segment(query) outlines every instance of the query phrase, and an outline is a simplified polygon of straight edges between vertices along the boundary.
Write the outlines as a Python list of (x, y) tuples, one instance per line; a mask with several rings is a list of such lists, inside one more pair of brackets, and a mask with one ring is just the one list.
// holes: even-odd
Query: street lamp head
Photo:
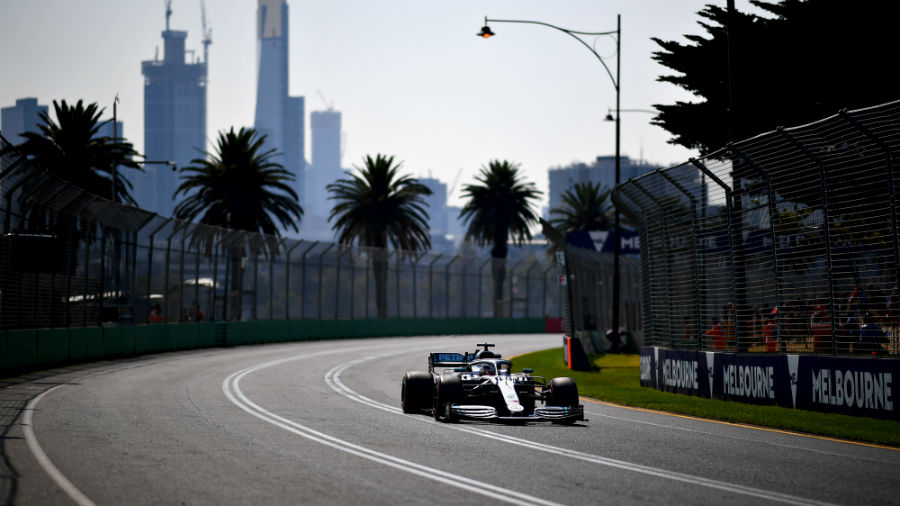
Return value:
[(476, 34), (478, 36), (486, 39), (491, 37), (495, 35), (491, 30), (489, 26), (486, 25), (481, 28), (481, 32)]

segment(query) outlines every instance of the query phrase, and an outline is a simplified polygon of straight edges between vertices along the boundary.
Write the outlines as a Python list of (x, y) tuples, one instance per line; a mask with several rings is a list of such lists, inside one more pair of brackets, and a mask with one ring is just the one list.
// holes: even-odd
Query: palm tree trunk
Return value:
[(387, 285), (388, 263), (388, 254), (387, 250), (381, 249), (376, 249), (373, 259), (373, 271), (375, 283), (376, 295), (376, 310), (378, 318), (387, 318)]
[(228, 321), (237, 321), (241, 319), (241, 299), (240, 294), (243, 281), (243, 274), (242, 261), (243, 249), (242, 245), (238, 246), (233, 245), (229, 249), (229, 264), (231, 272), (231, 277), (228, 297), (226, 303), (229, 307), (228, 314)]
[(497, 318), (503, 317), (503, 309), (504, 305), (502, 301), (504, 290), (503, 292), (506, 270), (506, 258), (508, 250), (505, 234), (504, 236), (496, 239), (493, 247), (491, 251), (492, 261), (492, 274), (494, 285), (493, 295), (494, 305), (494, 317)]

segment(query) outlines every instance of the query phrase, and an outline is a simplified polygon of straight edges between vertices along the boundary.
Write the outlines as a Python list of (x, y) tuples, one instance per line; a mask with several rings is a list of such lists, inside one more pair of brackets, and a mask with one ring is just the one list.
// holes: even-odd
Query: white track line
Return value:
[[(536, 442), (497, 433), (487, 430), (457, 425), (441, 424), (449, 428), (516, 445), (593, 463), (668, 479), (778, 502), (797, 505), (832, 506), (830, 503), (744, 486), (627, 462)], [(386, 353), (345, 362), (332, 368), (325, 376), (326, 383), (337, 392), (349, 398), (372, 407), (408, 417), (428, 423), (440, 423), (421, 416), (403, 414), (400, 408), (371, 399), (360, 394), (347, 387), (340, 379), (340, 374), (346, 369), (364, 362), (389, 356), (396, 353)]]
[(57, 385), (32, 399), (27, 405), (23, 417), (22, 428), (28, 446), (34, 456), (39, 464), (56, 484), (79, 506), (95, 506), (95, 503), (86, 496), (67, 479), (56, 467), (47, 456), (38, 442), (33, 430), (32, 421), (32, 414), (39, 401), (47, 394), (65, 385)]
[(357, 445), (315, 430), (275, 414), (252, 402), (240, 389), (240, 380), (247, 375), (262, 369), (287, 362), (324, 354), (324, 353), (302, 355), (263, 363), (232, 373), (223, 383), (223, 391), (228, 399), (247, 413), (294, 434), (344, 452), (384, 465), (450, 486), (461, 488), (470, 493), (483, 495), (490, 498), (515, 504), (555, 506), (558, 504), (540, 498), (433, 468), (402, 459)]

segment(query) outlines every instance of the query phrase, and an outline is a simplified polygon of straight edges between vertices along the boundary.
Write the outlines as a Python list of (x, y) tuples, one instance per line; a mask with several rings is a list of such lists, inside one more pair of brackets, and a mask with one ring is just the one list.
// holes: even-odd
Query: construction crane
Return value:
[(209, 46), (212, 42), (211, 37), (212, 29), (207, 27), (206, 17), (205, 4), (204, 0), (200, 0), (201, 11), (202, 33), (203, 37), (202, 42), (204, 49), (204, 56), (203, 61), (204, 65), (208, 64), (208, 50)]
[(463, 168), (459, 168), (457, 172), (455, 177), (448, 191), (447, 195), (448, 199), (449, 199), (451, 195), (452, 195), (456, 188)]
[(317, 90), (317, 93), (322, 101), (329, 111), (334, 109), (333, 108), (333, 102), (328, 102), (323, 94), (320, 90)]

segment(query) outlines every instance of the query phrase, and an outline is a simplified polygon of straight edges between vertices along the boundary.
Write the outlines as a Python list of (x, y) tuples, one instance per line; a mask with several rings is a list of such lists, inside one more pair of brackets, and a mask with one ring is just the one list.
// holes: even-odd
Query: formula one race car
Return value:
[(532, 369), (525, 369), (520, 373), (512, 373), (512, 362), (489, 350), (494, 344), (483, 343), (476, 346), (484, 348), (474, 353), (430, 353), (428, 360), (428, 372), (407, 372), (402, 379), (401, 397), (403, 413), (432, 412), (437, 421), (450, 421), (461, 419), (475, 419), (508, 422), (547, 421), (562, 424), (571, 424), (584, 418), (584, 407), (580, 405), (576, 384), (570, 377), (552, 378), (548, 383), (544, 378), (531, 375)]

